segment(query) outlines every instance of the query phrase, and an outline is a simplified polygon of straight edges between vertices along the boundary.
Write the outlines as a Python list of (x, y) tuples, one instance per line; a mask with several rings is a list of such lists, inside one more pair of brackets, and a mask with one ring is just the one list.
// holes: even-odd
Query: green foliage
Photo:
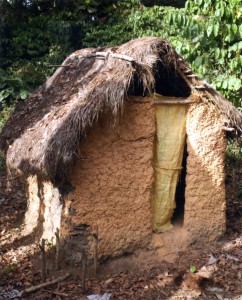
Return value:
[(229, 140), (227, 144), (226, 153), (226, 161), (225, 159), (226, 167), (226, 172), (231, 178), (233, 183), (232, 186), (234, 186), (234, 191), (237, 197), (240, 198), (242, 197), (242, 180), (238, 181), (237, 178), (241, 178), (242, 155), (242, 141)]
[(18, 99), (25, 100), (28, 96), (28, 92), (25, 86), (25, 82), (22, 80), (21, 76), (12, 76), (10, 75), (2, 69), (0, 69), (0, 105), (5, 102), (6, 103), (10, 103), (12, 98), (13, 99), (20, 100)]
[(180, 36), (183, 40), (183, 45), (186, 40), (188, 51), (181, 45), (180, 51), (191, 64), (193, 69), (201, 76), (207, 78), (210, 83), (217, 89), (221, 91), (223, 95), (232, 101), (235, 106), (242, 107), (241, 96), (242, 79), (241, 76), (242, 58), (241, 54), (242, 44), (242, 9), (240, 0), (229, 1), (227, 0), (216, 0), (212, 1), (198, 0), (194, 1), (188, 0), (186, 4), (186, 8), (184, 12), (180, 11), (180, 13), (173, 15), (173, 19), (180, 27)]
[(188, 0), (185, 9), (178, 9), (156, 6), (149, 8), (140, 5), (139, 1), (131, 1), (117, 1), (116, 10), (112, 10), (103, 22), (95, 24), (85, 23), (84, 35), (82, 43), (83, 47), (97, 46), (109, 44), (120, 44), (134, 38), (144, 36), (161, 36), (168, 39), (172, 42), (176, 49), (191, 65), (195, 72), (207, 80), (236, 106), (241, 109), (242, 103), (241, 97), (242, 89), (242, 80), (241, 76), (242, 60), (241, 50), (242, 46), (242, 9), (240, 0), (235, 0), (231, 1), (227, 0)]
[(5, 123), (9, 117), (12, 110), (13, 110), (13, 106), (9, 106), (3, 105), (3, 107), (1, 107), (0, 114), (0, 132), (3, 127)]
[(19, 58), (30, 58), (39, 57), (47, 53), (50, 45), (50, 37), (48, 32), (46, 32), (46, 24), (49, 18), (41, 16), (43, 17), (37, 17), (29, 20), (29, 22), (23, 23), (15, 29), (13, 30), (12, 35), (12, 47), (15, 52), (11, 55), (15, 55)]
[(5, 1), (0, 1), (0, 8), (1, 12), (0, 17), (0, 130), (7, 119), (9, 110), (19, 101), (25, 100), (31, 92), (45, 81), (48, 76), (52, 74), (55, 68), (48, 66), (61, 63), (67, 55), (77, 49), (82, 47), (81, 43), (83, 32), (83, 22), (91, 22), (91, 15), (89, 11), (93, 7), (97, 7), (97, 1), (54, 0), (48, 1), (34, 1), (17, 0)]
[(197, 272), (197, 270), (195, 266), (193, 265), (191, 265), (189, 270), (192, 274), (193, 273)]
[(16, 264), (13, 264), (4, 268), (3, 273), (7, 275), (14, 272), (16, 270), (17, 266)]
[(204, 78), (241, 110), (242, 104), (242, 80), (241, 76), (242, 60), (242, 13), (241, 0), (187, 0), (185, 9), (177, 9), (170, 7), (155, 6), (150, 8), (142, 6), (139, 0), (100, 1), (90, 0), (54, 0), (46, 1), (4, 0), (0, 9), (4, 18), (0, 16), (0, 109), (5, 109), (22, 100), (38, 86), (55, 70), (48, 65), (60, 64), (68, 54), (79, 48), (121, 44), (133, 38), (145, 36), (159, 36), (170, 40), (176, 49), (191, 65), (195, 72)]
[(226, 163), (228, 164), (232, 162), (240, 164), (242, 163), (242, 142), (240, 141), (241, 142), (230, 140), (229, 140), (227, 144), (226, 153)]

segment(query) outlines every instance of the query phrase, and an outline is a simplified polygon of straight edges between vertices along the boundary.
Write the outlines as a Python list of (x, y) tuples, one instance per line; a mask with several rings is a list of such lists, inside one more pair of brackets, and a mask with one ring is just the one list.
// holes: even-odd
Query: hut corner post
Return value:
[(24, 225), (24, 230), (23, 234), (26, 235), (32, 234), (34, 231), (38, 233), (40, 238), (45, 240), (55, 245), (56, 237), (56, 229), (60, 228), (61, 222), (62, 209), (61, 196), (60, 192), (57, 187), (55, 187), (51, 181), (40, 181), (36, 175), (30, 175), (27, 179), (27, 210), (25, 214)]

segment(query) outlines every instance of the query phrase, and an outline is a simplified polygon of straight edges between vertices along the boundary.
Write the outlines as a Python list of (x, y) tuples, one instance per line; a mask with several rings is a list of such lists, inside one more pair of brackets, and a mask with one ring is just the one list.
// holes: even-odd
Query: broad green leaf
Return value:
[(209, 26), (208, 24), (207, 31), (207, 36), (210, 37), (213, 31), (213, 26), (211, 23)]
[(237, 32), (238, 27), (237, 26), (236, 24), (232, 24), (232, 30), (235, 35)]
[(239, 27), (240, 38), (241, 37), (242, 39), (242, 23)]
[(224, 58), (220, 59), (219, 59), (218, 63), (221, 65), (224, 65), (225, 60), (224, 59)]
[(242, 88), (242, 84), (241, 80), (237, 79), (236, 78), (236, 82), (234, 84), (234, 89), (235, 91), (240, 90), (241, 86)]
[(25, 100), (28, 96), (28, 92), (25, 90), (21, 90), (19, 96), (20, 94), (20, 98), (23, 100)]
[(167, 20), (170, 25), (171, 23), (171, 19), (172, 15), (170, 11), (169, 11), (167, 16)]
[(225, 14), (227, 18), (230, 18), (232, 16), (232, 12), (230, 8), (228, 6), (225, 11)]
[(200, 67), (202, 65), (203, 59), (203, 58), (199, 56), (197, 57), (196, 58), (194, 62), (194, 64), (196, 67)]
[(236, 51), (238, 48), (238, 43), (236, 43), (228, 49), (230, 50), (228, 51)]
[(215, 10), (215, 15), (216, 17), (220, 17), (221, 15), (220, 10), (218, 9)]
[(232, 42), (234, 40), (234, 36), (232, 31), (229, 31), (226, 37), (225, 36), (225, 41), (230, 42)]
[(190, 1), (186, 1), (185, 6), (185, 10), (189, 10), (190, 6)]
[(223, 6), (222, 5), (220, 9), (221, 17), (223, 17), (225, 12), (225, 7)]
[(0, 102), (2, 102), (6, 97), (4, 93), (4, 91), (0, 91)]
[(223, 49), (222, 48), (221, 53), (222, 58), (226, 58), (225, 57), (227, 53), (227, 51)]
[(242, 54), (239, 58), (239, 62), (241, 67), (242, 67)]
[(221, 49), (217, 48), (215, 50), (215, 57), (217, 60), (220, 56), (220, 50)]
[(178, 24), (180, 25), (181, 24), (182, 16), (179, 14), (178, 13), (177, 20)]
[(217, 37), (219, 32), (219, 25), (217, 22), (214, 26), (214, 36)]
[(224, 89), (227, 89), (228, 85), (228, 80), (226, 79), (225, 78), (222, 84), (222, 88)]
[(228, 89), (232, 90), (234, 87), (234, 85), (236, 81), (236, 77), (230, 77), (228, 80)]

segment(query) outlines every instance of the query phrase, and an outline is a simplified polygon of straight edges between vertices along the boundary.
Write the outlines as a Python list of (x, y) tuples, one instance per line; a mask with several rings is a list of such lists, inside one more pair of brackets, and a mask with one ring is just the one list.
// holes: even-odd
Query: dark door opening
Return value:
[(184, 222), (185, 202), (185, 195), (186, 181), (185, 183), (186, 177), (186, 167), (188, 154), (187, 151), (187, 147), (185, 144), (183, 157), (182, 164), (182, 169), (178, 182), (176, 189), (175, 199), (176, 203), (176, 207), (173, 214), (171, 221), (174, 226), (182, 226)]

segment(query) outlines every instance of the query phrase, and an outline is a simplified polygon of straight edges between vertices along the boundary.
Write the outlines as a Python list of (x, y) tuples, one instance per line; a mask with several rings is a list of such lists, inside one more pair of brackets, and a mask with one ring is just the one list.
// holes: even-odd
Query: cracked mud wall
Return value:
[[(75, 252), (79, 253), (82, 246), (80, 236), (90, 241), (90, 234), (98, 225), (99, 237), (99, 257), (116, 256), (131, 252), (150, 244), (152, 237), (152, 231), (151, 194), (154, 175), (152, 164), (155, 129), (155, 108), (150, 102), (140, 103), (145, 98), (141, 98), (139, 103), (127, 103), (124, 115), (120, 121), (120, 125), (114, 127), (111, 121), (108, 126), (107, 120), (101, 120), (98, 126), (88, 132), (86, 141), (82, 142), (79, 155), (72, 170), (71, 177), (71, 183), (74, 189), (64, 200), (65, 207), (62, 212), (61, 197), (59, 191), (50, 181), (38, 181), (37, 176), (29, 176), (28, 181), (28, 209), (25, 216), (25, 234), (31, 234), (34, 230), (38, 237), (53, 240), (55, 231), (62, 221), (61, 233), (63, 240), (71, 241), (67, 248), (68, 256)], [(202, 104), (191, 105), (188, 112), (186, 128), (188, 153), (185, 198), (184, 232), (188, 233), (187, 239), (188, 243), (211, 241), (224, 234), (226, 223), (225, 204), (224, 162), (226, 145), (225, 136), (222, 130), (223, 123), (222, 118), (218, 118), (215, 107)]]
[(119, 126), (105, 125), (100, 124), (97, 128), (91, 130), (88, 134), (87, 140), (81, 144), (80, 156), (77, 160), (72, 171), (71, 183), (75, 190), (69, 194), (66, 200), (66, 218), (73, 224), (86, 224), (92, 227), (98, 226), (99, 236), (99, 256), (117, 256), (149, 244), (152, 236), (151, 215), (150, 201), (153, 178), (153, 169), (152, 165), (153, 153), (153, 144), (155, 129), (155, 120), (154, 107), (149, 103), (127, 103), (124, 115)]
[(27, 181), (27, 210), (25, 214), (24, 223), (24, 230), (23, 234), (25, 235), (29, 235), (30, 234), (37, 228), (39, 219), (40, 206), (41, 200), (40, 202), (39, 192), (39, 188), (37, 178), (37, 176), (29, 176), (26, 181)]
[(195, 242), (208, 242), (214, 240), (220, 236), (225, 232), (226, 224), (226, 217), (225, 212), (226, 208), (225, 191), (225, 177), (224, 166), (226, 146), (225, 134), (222, 129), (223, 125), (223, 120), (218, 114), (214, 106), (202, 104), (191, 105), (187, 117), (187, 147), (188, 152), (185, 199), (185, 207), (184, 226), (188, 232), (188, 239), (190, 243)]
[(56, 187), (49, 181), (39, 181), (36, 175), (34, 176), (29, 176), (27, 179), (27, 210), (25, 214), (24, 225), (24, 230), (23, 234), (26, 235), (33, 234), (31, 233), (35, 232), (37, 238), (43, 238), (51, 242), (55, 243), (55, 233), (57, 228), (60, 228), (61, 220), (62, 206), (60, 193), (57, 187)]

